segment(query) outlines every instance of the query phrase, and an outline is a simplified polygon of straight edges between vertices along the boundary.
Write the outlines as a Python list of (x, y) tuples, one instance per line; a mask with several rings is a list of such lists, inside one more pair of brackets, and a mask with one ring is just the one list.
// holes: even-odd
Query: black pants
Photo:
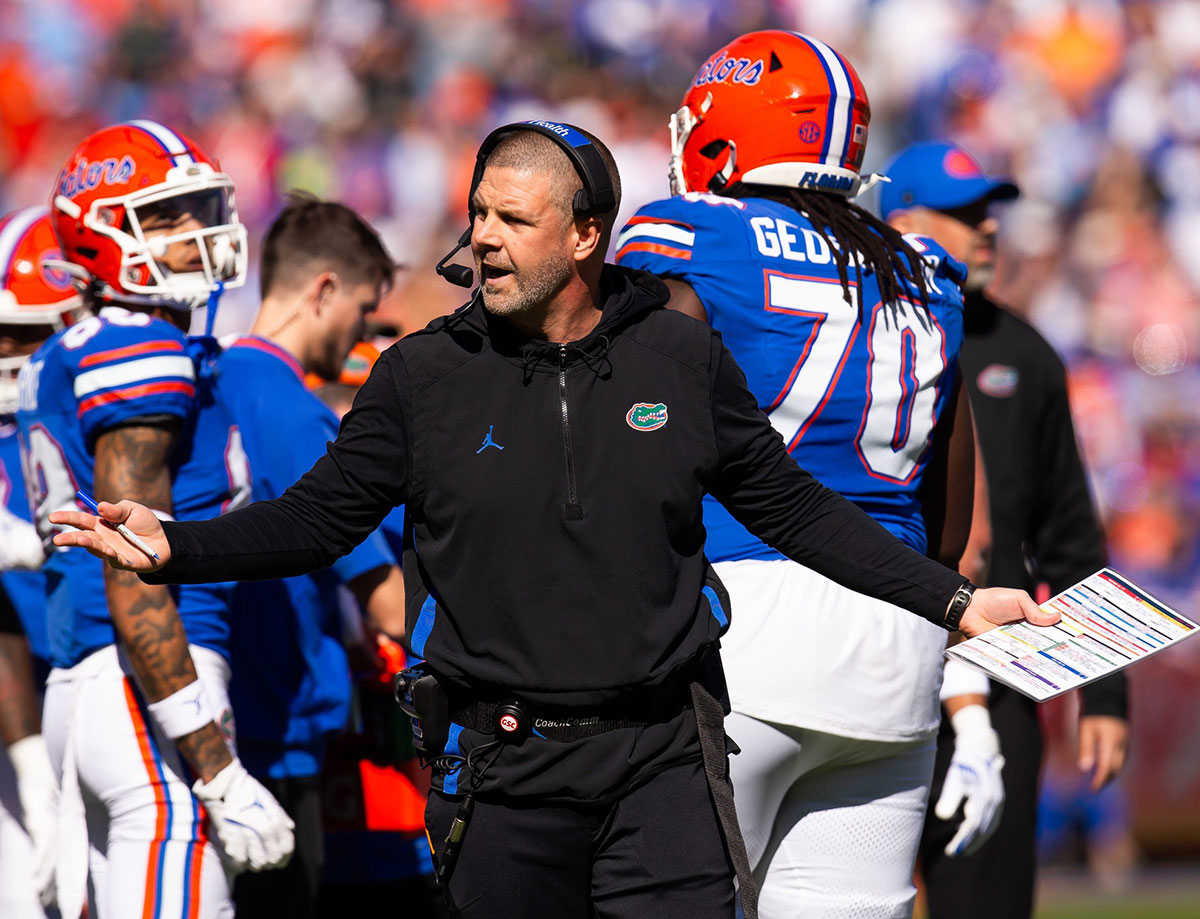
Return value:
[(937, 759), (919, 860), (926, 885), (930, 919), (1029, 919), (1033, 911), (1036, 863), (1036, 824), (1039, 774), (1042, 755), (1042, 740), (1035, 702), (993, 681), (989, 705), (993, 725), (999, 736), (1005, 763), (1002, 775), (1006, 797), (1001, 821), (994, 835), (973, 855), (948, 857), (943, 850), (955, 832), (957, 821), (941, 821), (933, 815), (953, 750), (954, 736), (947, 719), (943, 719), (938, 739)]
[(444, 895), (437, 889), (432, 876), (421, 876), (399, 881), (383, 881), (366, 884), (342, 883), (321, 885), (316, 916), (320, 919), (432, 919), (445, 919)]
[[(478, 801), (447, 890), (450, 916), (465, 919), (504, 917), (508, 919), (623, 919), (734, 919), (735, 901), (732, 867), (701, 763), (688, 763), (664, 770), (611, 804), (594, 807)], [(459, 801), (431, 791), (426, 810), (426, 824), (439, 855)]]
[(295, 823), (295, 850), (289, 864), (283, 868), (256, 873), (242, 872), (235, 880), (233, 896), (238, 919), (256, 919), (261, 916), (276, 919), (309, 919), (314, 913), (324, 859), (324, 841), (321, 815), (320, 780), (317, 775), (284, 779), (260, 779)]

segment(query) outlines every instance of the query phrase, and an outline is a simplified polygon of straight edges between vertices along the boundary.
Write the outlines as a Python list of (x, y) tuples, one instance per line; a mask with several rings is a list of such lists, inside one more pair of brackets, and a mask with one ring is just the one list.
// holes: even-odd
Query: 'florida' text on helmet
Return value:
[(870, 109), (865, 89), (853, 67), (840, 53), (813, 37), (787, 31), (771, 30), (744, 34), (717, 51), (701, 67), (685, 95), (682, 106), (671, 118), (671, 145), (670, 178), (673, 193), (716, 192), (735, 182), (818, 190), (853, 197), (867, 184), (859, 174), (867, 140)]
[(102, 300), (168, 306), (183, 309), (201, 307), (218, 284), (233, 288), (245, 282), (248, 238), (235, 210), (232, 180), (190, 139), (165, 125), (143, 119), (110, 126), (87, 137), (72, 154), (61, 171), (51, 197), (55, 225), (69, 270)]

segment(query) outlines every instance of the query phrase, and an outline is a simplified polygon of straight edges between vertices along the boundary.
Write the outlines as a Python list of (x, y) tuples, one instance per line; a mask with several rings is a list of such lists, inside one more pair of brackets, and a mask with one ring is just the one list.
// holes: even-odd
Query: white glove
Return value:
[(0, 506), (0, 570), (20, 569), (31, 570), (39, 568), (45, 560), (46, 556), (43, 543), (33, 524), (17, 516), (6, 507)]
[(934, 813), (940, 820), (952, 820), (962, 804), (964, 817), (956, 833), (945, 849), (946, 855), (972, 854), (989, 838), (999, 824), (1005, 797), (1001, 775), (1005, 760), (1000, 753), (998, 736), (992, 727), (987, 709), (981, 705), (967, 705), (952, 716), (952, 724), (956, 734), (954, 751)]
[(55, 880), (57, 829), (59, 789), (42, 734), (33, 734), (8, 746), (8, 754), (16, 775), (18, 795), (23, 812), (23, 824), (33, 844), (34, 885), (44, 906), (50, 906), (56, 899)]
[(294, 847), (293, 822), (269, 792), (247, 772), (238, 759), (234, 760), (207, 783), (198, 780), (191, 790), (205, 806), (226, 856), (234, 871), (250, 870), (254, 872), (285, 866), (290, 859)]

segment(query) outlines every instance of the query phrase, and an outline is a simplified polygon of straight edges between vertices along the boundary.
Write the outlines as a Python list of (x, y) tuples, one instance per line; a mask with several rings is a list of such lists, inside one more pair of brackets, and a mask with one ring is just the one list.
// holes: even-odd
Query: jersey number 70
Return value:
[[(765, 273), (766, 310), (801, 317), (812, 323), (811, 331), (783, 389), (766, 410), (775, 429), (785, 438), (789, 452), (798, 444), (834, 394), (859, 334), (866, 335), (867, 362), (865, 404), (855, 443), (857, 455), (869, 476), (908, 485), (917, 471), (934, 428), (939, 381), (946, 368), (945, 336), (930, 311), (904, 300), (888, 305), (878, 303), (859, 321), (858, 303), (847, 303), (838, 280), (789, 275), (767, 269)], [(852, 282), (851, 291), (857, 301), (858, 289)]]

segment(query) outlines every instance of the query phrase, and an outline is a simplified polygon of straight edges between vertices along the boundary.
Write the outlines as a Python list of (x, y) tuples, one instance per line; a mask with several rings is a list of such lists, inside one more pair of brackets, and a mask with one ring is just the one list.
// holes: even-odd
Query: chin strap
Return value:
[(208, 297), (206, 307), (205, 330), (202, 335), (188, 337), (187, 347), (196, 369), (198, 381), (208, 381), (217, 377), (217, 361), (221, 351), (220, 346), (213, 334), (219, 303), (224, 291), (224, 281), (218, 281)]

